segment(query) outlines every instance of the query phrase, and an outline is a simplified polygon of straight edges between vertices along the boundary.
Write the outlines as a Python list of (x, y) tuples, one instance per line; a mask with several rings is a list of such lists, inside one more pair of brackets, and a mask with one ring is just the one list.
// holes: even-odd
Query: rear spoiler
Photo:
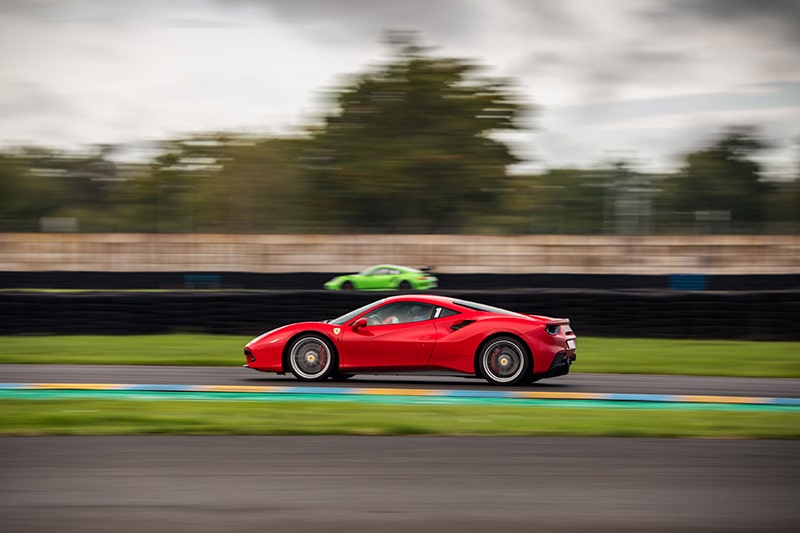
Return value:
[(529, 314), (526, 316), (529, 316), (539, 320), (545, 322), (550, 325), (570, 325), (570, 320), (566, 318), (554, 318), (546, 316)]
[(435, 267), (431, 266), (424, 266), (418, 269), (423, 272), (429, 273), (434, 271)]
[(575, 336), (570, 325), (570, 320), (565, 318), (554, 318), (536, 315), (527, 315), (545, 322), (545, 330), (548, 335), (554, 335), (558, 333), (563, 326), (563, 333), (569, 336)]

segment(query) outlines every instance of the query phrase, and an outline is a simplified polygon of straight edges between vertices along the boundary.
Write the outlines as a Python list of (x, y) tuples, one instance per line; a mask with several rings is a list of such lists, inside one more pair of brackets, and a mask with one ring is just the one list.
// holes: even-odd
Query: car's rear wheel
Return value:
[(294, 341), (288, 353), (288, 361), (291, 373), (298, 379), (305, 381), (317, 381), (327, 379), (336, 369), (337, 365), (336, 356), (330, 341), (318, 334), (307, 334)]
[(408, 290), (412, 288), (410, 283), (408, 281), (404, 280), (402, 281), (401, 281), (398, 287), (399, 290)]
[(496, 385), (513, 385), (519, 383), (528, 377), (531, 362), (526, 349), (520, 342), (512, 337), (504, 336), (491, 339), (481, 349), (478, 356), (478, 368), (481, 375), (490, 383)]

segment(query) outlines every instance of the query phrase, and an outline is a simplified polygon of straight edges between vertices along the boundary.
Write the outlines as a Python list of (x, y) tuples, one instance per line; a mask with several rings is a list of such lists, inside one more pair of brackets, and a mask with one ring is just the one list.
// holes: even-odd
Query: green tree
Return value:
[(562, 168), (551, 169), (539, 175), (516, 176), (505, 204), (514, 208), (502, 210), (514, 214), (513, 228), (515, 233), (590, 234), (650, 234), (653, 230), (653, 199), (659, 191), (659, 181), (661, 176), (633, 171), (630, 163), (620, 160), (598, 169)]
[(767, 229), (769, 233), (782, 234), (800, 234), (800, 179), (795, 179), (791, 181), (778, 183), (773, 186), (773, 190), (769, 195), (767, 201), (767, 209), (769, 214), (767, 222)]
[(735, 128), (729, 130), (710, 147), (688, 154), (685, 165), (680, 172), (665, 181), (665, 199), (667, 216), (673, 220), (683, 220), (683, 224), (690, 224), (694, 231), (705, 232), (740, 232), (761, 231), (765, 218), (764, 205), (770, 186), (761, 179), (761, 167), (753, 158), (766, 147), (751, 128)]
[(334, 95), (335, 108), (314, 133), (310, 148), (304, 160), (314, 195), (308, 199), (316, 223), (329, 229), (383, 232), (455, 231), (467, 228), (476, 214), (496, 209), (503, 190), (507, 189), (507, 166), (517, 161), (507, 145), (496, 138), (495, 133), (519, 128), (519, 120), (526, 109), (512, 92), (508, 81), (479, 75), (481, 68), (465, 60), (432, 57), (406, 37), (394, 41), (394, 53), (388, 63), (356, 77)]
[(38, 147), (24, 147), (0, 153), (0, 227), (7, 231), (38, 231), (42, 217), (63, 216), (73, 216), (67, 210), (75, 205), (72, 200), (75, 194), (76, 181), (71, 180), (72, 175), (69, 170), (74, 163), (72, 159), (52, 150)]
[(162, 154), (155, 158), (146, 175), (135, 179), (130, 185), (126, 203), (126, 218), (131, 226), (143, 231), (166, 232), (207, 232), (234, 233), (294, 231), (303, 224), (303, 183), (297, 162), (304, 140), (298, 139), (261, 138), (229, 133), (213, 133), (165, 142)]
[(235, 136), (229, 138), (219, 146), (215, 162), (217, 170), (198, 183), (196, 193), (196, 223), (198, 230), (205, 231), (283, 233), (305, 229), (305, 186), (298, 163), (304, 140), (287, 138), (251, 138)]
[(612, 203), (610, 195), (613, 175), (605, 172), (568, 168), (549, 170), (543, 174), (532, 178), (528, 187), (528, 193), (531, 199), (530, 228), (531, 233), (554, 233), (559, 234), (590, 233), (601, 233), (605, 231), (604, 216), (604, 206)]

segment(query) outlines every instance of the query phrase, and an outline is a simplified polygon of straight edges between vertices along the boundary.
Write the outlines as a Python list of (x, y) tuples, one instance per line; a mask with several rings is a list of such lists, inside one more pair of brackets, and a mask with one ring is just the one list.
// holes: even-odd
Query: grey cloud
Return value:
[(744, 21), (761, 18), (767, 18), (786, 21), (796, 27), (800, 24), (800, 3), (796, 0), (705, 0), (701, 1), (691, 0), (683, 0), (676, 3), (679, 10), (714, 19)]
[(654, 22), (668, 28), (676, 28), (685, 24), (709, 25), (712, 29), (719, 26), (734, 25), (750, 37), (758, 36), (764, 42), (800, 42), (800, 2), (793, 0), (680, 0), (672, 2), (666, 2), (657, 10), (641, 14), (646, 18), (650, 18)]
[[(535, 50), (524, 55), (517, 63), (514, 68), (515, 75), (530, 77), (534, 82), (539, 77), (560, 79), (565, 83), (579, 84), (583, 93), (592, 99), (614, 100), (620, 88), (635, 82), (645, 82), (660, 83), (664, 80), (683, 78), (694, 59), (691, 54), (665, 50), (656, 42), (643, 42), (638, 46), (623, 46), (618, 43), (600, 42), (585, 46), (568, 48), (557, 46)], [(542, 46), (540, 43), (531, 46)]]
[[(549, 37), (580, 39), (596, 27), (596, 21), (586, 15), (597, 9), (602, 4), (580, 2), (578, 12), (569, 9), (569, 2), (546, 0), (497, 0), (499, 6), (510, 11), (516, 20), (522, 21), (525, 26), (529, 28), (531, 39), (537, 39)], [(586, 5), (589, 9), (584, 9)]]
[(0, 88), (0, 115), (9, 120), (27, 116), (40, 115), (44, 113), (61, 113), (74, 111), (70, 103), (49, 91), (39, 84), (19, 81), (4, 83)]
[(459, 35), (468, 33), (481, 19), (474, 3), (461, 0), (411, 0), (397, 1), (375, 0), (371, 1), (355, 0), (216, 0), (221, 6), (258, 7), (264, 13), (299, 28), (305, 28), (307, 37), (327, 39), (333, 36), (346, 40), (362, 37), (366, 34), (371, 38), (385, 30), (417, 30), (438, 35)]
[(662, 117), (666, 116), (721, 112), (731, 112), (744, 109), (757, 110), (786, 109), (789, 113), (800, 105), (800, 83), (792, 83), (787, 82), (751, 85), (750, 91), (736, 93), (726, 92), (675, 96), (575, 106), (562, 108), (559, 113), (562, 118), (584, 125), (604, 124), (650, 117)]
[(0, 15), (21, 17), (30, 20), (46, 23), (81, 23), (111, 25), (152, 24), (163, 26), (194, 27), (219, 27), (228, 25), (225, 21), (218, 18), (198, 18), (198, 14), (203, 14), (205, 3), (199, 0), (173, 0), (167, 3), (160, 0), (0, 0)]
[[(705, 61), (725, 61), (732, 57), (738, 57), (738, 71), (751, 70), (756, 79), (779, 80), (797, 80), (800, 68), (795, 57), (800, 55), (796, 40), (800, 39), (800, 3), (796, 0), (666, 0), (646, 5), (624, 2), (614, 3), (594, 2), (584, 10), (582, 3), (572, 5), (583, 9), (569, 11), (552, 7), (552, 3), (522, 0), (506, 0), (523, 16), (529, 18), (534, 29), (527, 50), (517, 62), (515, 72), (523, 75), (560, 77), (566, 82), (579, 85), (588, 97), (614, 100), (621, 88), (632, 83), (664, 85), (705, 78)], [(612, 9), (627, 10), (627, 23), (616, 28), (593, 27), (592, 10)], [(552, 18), (555, 38), (545, 38), (552, 29), (540, 30), (541, 18)], [(683, 41), (706, 47), (695, 51), (683, 45)]]
[(55, 6), (53, 0), (3, 0), (0, 4), (0, 14), (7, 15), (17, 15), (40, 16), (52, 11)]

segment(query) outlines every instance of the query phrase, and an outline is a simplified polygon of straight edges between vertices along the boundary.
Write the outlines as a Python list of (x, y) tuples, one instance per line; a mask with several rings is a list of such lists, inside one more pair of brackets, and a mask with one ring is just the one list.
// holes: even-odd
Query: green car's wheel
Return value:
[(398, 289), (401, 290), (408, 290), (412, 288), (410, 283), (408, 281), (404, 280), (398, 285)]
[(352, 290), (354, 289), (354, 285), (350, 281), (346, 281), (341, 285), (341, 289), (344, 290)]

